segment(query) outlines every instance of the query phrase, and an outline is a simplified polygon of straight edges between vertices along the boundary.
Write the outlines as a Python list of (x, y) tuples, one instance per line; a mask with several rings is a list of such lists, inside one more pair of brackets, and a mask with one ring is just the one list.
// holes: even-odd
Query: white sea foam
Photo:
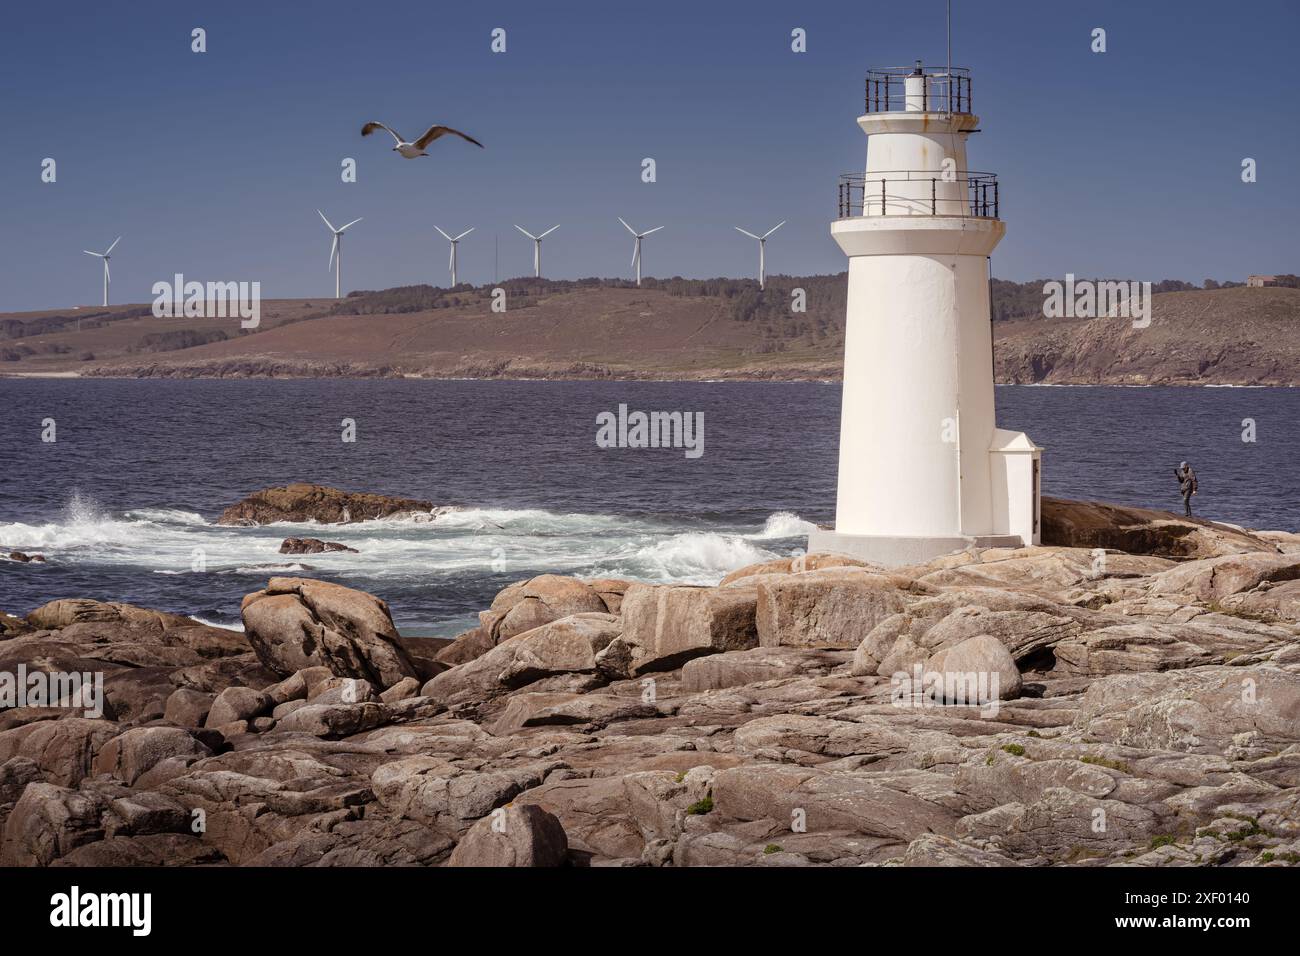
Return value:
[(238, 624), (228, 624), (210, 620), (197, 615), (190, 615), (191, 618), (201, 624), (221, 629), (238, 632), (244, 632), (244, 628), (242, 622)]
[(390, 518), (329, 527), (326, 536), (359, 551), (311, 554), (305, 562), (279, 555), (280, 541), (293, 529), (301, 535), (302, 523), (246, 527), (218, 526), (192, 510), (148, 507), (111, 515), (86, 496), (75, 495), (58, 519), (45, 524), (0, 523), (0, 543), (13, 549), (40, 551), (61, 563), (129, 567), (171, 576), (208, 573), (256, 576), (324, 572), (343, 580), (412, 582), (433, 576), (443, 578), (515, 569), (570, 574), (617, 574), (653, 582), (713, 583), (735, 568), (777, 557), (769, 544), (804, 537), (814, 525), (790, 512), (772, 513), (760, 528), (733, 526), (703, 529), (693, 522), (538, 509), (466, 508), (442, 513), (430, 519)]
[(773, 559), (779, 555), (756, 546), (741, 536), (707, 532), (687, 532), (646, 545), (621, 562), (618, 571), (626, 576), (661, 581), (677, 581), (693, 583), (714, 583), (728, 572), (747, 565)]
[(758, 533), (749, 537), (754, 540), (766, 540), (802, 537), (808, 535), (811, 531), (816, 530), (816, 525), (812, 522), (807, 521), (790, 512), (778, 512), (769, 516), (763, 529)]

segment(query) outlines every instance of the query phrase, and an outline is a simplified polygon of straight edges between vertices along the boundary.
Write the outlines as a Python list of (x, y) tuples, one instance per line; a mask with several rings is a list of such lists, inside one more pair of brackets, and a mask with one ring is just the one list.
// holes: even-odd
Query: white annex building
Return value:
[(1024, 434), (995, 427), (989, 257), (1006, 230), (998, 214), (998, 187), (995, 175), (968, 171), (965, 141), (980, 121), (971, 111), (971, 82), (966, 69), (925, 70), (918, 61), (917, 67), (868, 73), (866, 113), (857, 122), (869, 138), (865, 174), (841, 177), (839, 214), (831, 233), (849, 258), (845, 357), (835, 530), (812, 532), (808, 551), (835, 551), (890, 566), (918, 562), (968, 547), (1018, 546), (1039, 543), (1040, 449)]

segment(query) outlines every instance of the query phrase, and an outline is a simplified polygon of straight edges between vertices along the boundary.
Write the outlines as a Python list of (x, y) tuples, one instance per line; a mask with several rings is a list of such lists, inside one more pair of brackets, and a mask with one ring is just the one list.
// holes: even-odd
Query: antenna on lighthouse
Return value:
[(952, 38), (951, 15), (951, 0), (947, 0), (947, 67), (945, 80), (947, 88), (947, 111), (950, 116), (953, 112), (952, 105), (953, 92), (952, 75)]

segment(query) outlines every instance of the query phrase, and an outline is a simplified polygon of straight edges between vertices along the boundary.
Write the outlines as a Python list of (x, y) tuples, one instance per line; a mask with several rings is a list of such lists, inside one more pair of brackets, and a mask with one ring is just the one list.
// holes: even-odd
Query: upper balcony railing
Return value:
[(844, 174), (839, 179), (839, 219), (861, 216), (934, 216), (993, 219), (999, 219), (999, 189), (996, 174), (959, 170), (951, 179), (933, 171), (883, 171), (866, 174)]
[(972, 114), (971, 78), (969, 69), (956, 67), (927, 70), (919, 62), (913, 67), (869, 70), (866, 79), (866, 113), (876, 113), (905, 110), (964, 114)]

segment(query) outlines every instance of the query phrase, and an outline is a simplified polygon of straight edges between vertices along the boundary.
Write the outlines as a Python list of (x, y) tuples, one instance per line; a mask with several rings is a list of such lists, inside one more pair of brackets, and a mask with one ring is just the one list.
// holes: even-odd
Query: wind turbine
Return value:
[(645, 232), (639, 233), (619, 216), (619, 220), (634, 237), (634, 254), (632, 260), (632, 265), (635, 269), (636, 275), (636, 284), (639, 288), (641, 282), (641, 251), (643, 238), (660, 230), (663, 226), (653, 228)]
[(454, 238), (435, 225), (435, 229), (446, 239), (450, 242), (450, 256), (449, 265), (451, 281), (451, 286), (454, 288), (457, 284), (457, 246), (459, 241), (474, 230), (474, 226)]
[(86, 254), (101, 258), (103, 262), (103, 306), (108, 307), (108, 293), (110, 281), (109, 259), (111, 258), (111, 252), (120, 240), (121, 236), (119, 236), (104, 253), (98, 253), (87, 250), (82, 250)]
[(558, 229), (560, 224), (555, 225), (539, 236), (534, 236), (516, 223), (515, 228), (535, 242), (535, 255), (534, 259), (535, 277), (540, 278), (540, 253), (541, 243), (544, 238), (556, 229)]
[(351, 226), (361, 221), (361, 217), (339, 228), (335, 228), (318, 208), (318, 214), (333, 234), (333, 241), (330, 254), (328, 269), (334, 266), (336, 273), (336, 299), (341, 298), (341, 237), (344, 231)]
[(765, 284), (765, 243), (767, 238), (783, 225), (787, 222), (783, 220), (762, 236), (758, 236), (739, 227), (734, 227), (737, 231), (758, 241), (760, 249), (759, 276), (760, 289), (763, 289)]

